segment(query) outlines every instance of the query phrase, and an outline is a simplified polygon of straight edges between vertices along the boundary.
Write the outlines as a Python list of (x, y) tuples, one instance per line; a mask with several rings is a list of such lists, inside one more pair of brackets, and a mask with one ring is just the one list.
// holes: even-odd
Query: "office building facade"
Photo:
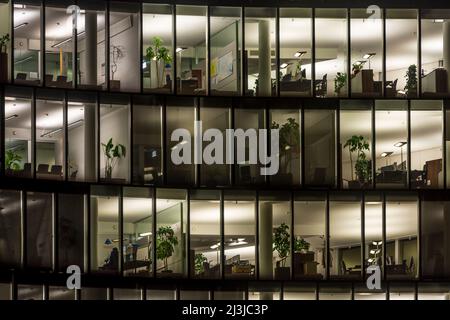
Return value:
[[(450, 3), (418, 1), (414, 9), (407, 0), (375, 6), (366, 1), (335, 1), (332, 8), (327, 1), (226, 2), (210, 1), (102, 1), (0, 0), (0, 156), (0, 299), (376, 299), (449, 299), (450, 289), (450, 94)], [(211, 128), (224, 137), (227, 129), (279, 129), (278, 172), (273, 175), (261, 175), (262, 163), (251, 162), (249, 143), (244, 146), (245, 160), (235, 156), (224, 163), (173, 163), (172, 154), (182, 151), (195, 155), (194, 147), (171, 137), (175, 129), (182, 129), (194, 138), (196, 121), (202, 121), (202, 133)], [(67, 267), (75, 265), (81, 269), (82, 289), (71, 290), (66, 287)], [(379, 270), (381, 289), (368, 289), (366, 282), (372, 268)], [(254, 141), (260, 144), (271, 137), (258, 135)], [(206, 138), (200, 145), (204, 151), (210, 143)]]

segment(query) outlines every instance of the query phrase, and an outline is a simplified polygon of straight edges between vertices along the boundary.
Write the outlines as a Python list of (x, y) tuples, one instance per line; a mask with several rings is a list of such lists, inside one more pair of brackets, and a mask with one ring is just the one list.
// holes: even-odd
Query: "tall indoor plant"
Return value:
[(417, 66), (415, 65), (410, 65), (407, 71), (405, 76), (406, 80), (406, 84), (404, 88), (405, 91), (408, 97), (413, 97), (417, 95)]
[[(359, 135), (354, 135), (345, 142), (343, 147), (349, 150), (351, 173), (351, 177), (352, 181), (355, 181), (354, 175), (356, 174), (357, 181), (359, 182), (360, 186), (362, 186), (367, 183), (368, 183), (371, 177), (371, 170), (369, 161), (366, 156), (366, 152), (370, 152), (370, 147), (369, 143), (363, 136)], [(356, 161), (353, 167), (353, 156), (356, 152)]]
[(7, 45), (10, 41), (10, 37), (8, 33), (0, 37), (0, 82), (3, 83), (7, 82), (8, 78), (8, 62)]
[(168, 269), (168, 259), (173, 255), (176, 245), (178, 245), (178, 239), (176, 236), (174, 231), (171, 226), (160, 226), (156, 233), (156, 255), (158, 260), (162, 260), (164, 264), (164, 272), (171, 272), (173, 271)]
[(111, 137), (107, 143), (101, 143), (102, 149), (105, 159), (105, 179), (112, 179), (112, 172), (115, 166), (116, 166), (120, 159), (126, 157), (126, 147), (121, 144), (114, 145)]
[(275, 279), (289, 279), (290, 275), (290, 268), (286, 266), (286, 260), (289, 255), (290, 251), (290, 241), (289, 226), (283, 222), (281, 225), (274, 229), (273, 240), (273, 251), (277, 251), (279, 259), (275, 271)]
[(341, 91), (345, 86), (347, 82), (347, 74), (342, 72), (337, 72), (336, 76), (334, 80), (335, 90), (334, 90), (337, 95), (339, 96), (341, 95)]
[[(155, 36), (152, 40), (152, 46), (146, 48), (146, 58), (151, 66), (154, 61), (155, 67), (155, 72), (156, 76), (157, 88), (163, 87), (163, 82), (164, 66), (167, 64), (172, 62), (172, 58), (170, 54), (170, 50), (168, 48), (163, 46), (163, 40), (159, 37)], [(163, 65), (160, 64), (163, 63)], [(160, 67), (163, 66), (163, 68)]]
[(16, 171), (20, 170), (20, 163), (22, 159), (22, 157), (18, 154), (11, 150), (7, 150), (5, 153), (5, 163), (6, 169), (13, 170), (11, 171)]

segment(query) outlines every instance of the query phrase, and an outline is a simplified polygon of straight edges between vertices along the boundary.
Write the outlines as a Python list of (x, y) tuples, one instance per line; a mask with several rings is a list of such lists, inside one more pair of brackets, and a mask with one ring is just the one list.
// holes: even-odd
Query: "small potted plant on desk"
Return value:
[(280, 260), (277, 263), (275, 270), (275, 280), (288, 280), (290, 277), (290, 267), (286, 267), (286, 260), (289, 255), (290, 251), (290, 241), (289, 226), (283, 223), (274, 230), (273, 247), (273, 251), (277, 251)]
[(172, 270), (168, 270), (168, 259), (173, 255), (176, 245), (178, 245), (178, 239), (175, 235), (175, 233), (171, 226), (162, 226), (158, 228), (156, 235), (156, 255), (158, 260), (162, 260), (164, 264), (163, 273), (172, 273)]

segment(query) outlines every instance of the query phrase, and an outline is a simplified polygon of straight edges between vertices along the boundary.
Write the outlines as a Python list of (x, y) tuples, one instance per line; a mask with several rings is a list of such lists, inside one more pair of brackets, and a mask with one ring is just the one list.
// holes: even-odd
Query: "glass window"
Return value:
[(343, 283), (342, 284), (336, 285), (330, 284), (326, 284), (320, 285), (319, 292), (319, 300), (351, 300), (351, 293), (352, 289), (350, 285)]
[(52, 229), (53, 225), (53, 194), (47, 193), (27, 192), (26, 229), (27, 230), (26, 241), (27, 254), (26, 259), (26, 266), (38, 269), (51, 269), (53, 261), (52, 257), (53, 239), (53, 233)]
[(44, 296), (43, 295), (44, 289), (42, 285), (36, 285), (21, 284), (17, 285), (17, 299), (20, 300), (44, 300)]
[[(204, 134), (208, 130), (212, 130), (207, 134), (211, 133), (212, 137), (208, 135), (209, 141), (203, 141), (203, 146), (202, 150), (204, 156), (200, 170), (201, 185), (210, 186), (221, 186), (230, 184), (230, 172), (231, 166), (226, 164), (227, 160), (226, 155), (226, 130), (230, 128), (230, 110), (226, 108), (215, 107), (215, 102), (208, 101), (203, 100), (204, 104), (200, 108), (200, 119), (202, 122), (202, 130)], [(205, 154), (209, 157), (211, 156), (214, 163), (206, 162)], [(222, 149), (222, 157), (219, 156), (217, 150), (218, 148)], [(216, 102), (221, 105), (225, 105), (222, 99)], [(216, 136), (222, 139), (222, 143), (219, 139), (216, 141)], [(222, 164), (218, 164), (215, 162), (222, 162)], [(228, 101), (231, 105), (231, 101)]]
[(417, 277), (418, 267), (418, 241), (417, 237), (418, 233), (418, 209), (417, 196), (404, 194), (397, 195), (388, 195), (386, 201), (386, 256), (385, 271), (389, 279), (410, 279)]
[(81, 93), (69, 92), (68, 95), (68, 160), (68, 179), (72, 181), (95, 181), (97, 178), (97, 155), (96, 151), (97, 123), (97, 118), (96, 95), (85, 92)]
[(84, 300), (107, 300), (107, 289), (105, 288), (87, 288), (83, 287), (81, 290), (81, 299)]
[(271, 129), (279, 129), (279, 148), (280, 152), (279, 157), (279, 169), (277, 174), (270, 176), (270, 183), (273, 185), (299, 185), (301, 181), (300, 173), (301, 163), (301, 145), (300, 110), (281, 110), (277, 109), (270, 111), (270, 117)]
[[(259, 147), (263, 142), (259, 141), (259, 129), (265, 129), (265, 113), (264, 109), (235, 109), (234, 119), (235, 121), (235, 130), (240, 129), (244, 130), (245, 140), (235, 138), (234, 140), (235, 164), (236, 162), (235, 173), (236, 184), (259, 184), (264, 183), (266, 177), (260, 173), (262, 167), (259, 160)], [(258, 148), (254, 148), (257, 144)]]
[(315, 284), (303, 283), (285, 283), (283, 289), (283, 300), (316, 300), (316, 292), (317, 288)]
[(206, 278), (221, 278), (221, 273), (222, 257), (221, 252), (222, 248), (221, 241), (221, 233), (220, 192), (207, 190), (191, 191), (190, 200), (190, 245), (191, 265), (193, 260), (195, 264), (190, 266), (191, 270), (191, 277)]
[(141, 295), (142, 293), (140, 289), (120, 288), (114, 288), (113, 292), (113, 296), (114, 300), (141, 300)]
[(186, 199), (187, 195), (185, 190), (175, 189), (157, 189), (156, 194), (157, 198), (156, 203), (157, 214), (156, 218), (157, 223), (156, 240), (156, 269), (159, 277), (171, 277), (178, 278), (186, 275), (187, 271), (186, 251), (187, 243), (187, 203)]
[(226, 278), (244, 278), (246, 279), (255, 277), (256, 233), (256, 223), (255, 225), (256, 214), (255, 193), (248, 191), (225, 191), (224, 196), (224, 237), (225, 241), (224, 245), (225, 275)]
[(275, 96), (277, 88), (277, 75), (276, 58), (275, 30), (276, 28), (275, 22), (276, 12), (276, 8), (261, 8), (245, 7), (245, 39), (244, 66), (246, 66), (244, 72), (244, 95), (257, 96)]
[(106, 65), (105, 60), (106, 56), (105, 41), (105, 1), (78, 0), (77, 3), (81, 10), (77, 26), (78, 35), (77, 50), (78, 68), (76, 77), (77, 77), (78, 88), (99, 90), (106, 89)]
[(446, 157), (446, 170), (447, 168), (446, 175), (446, 186), (444, 187), (448, 188), (450, 185), (450, 110), (445, 110), (445, 120), (446, 124), (445, 129), (445, 137)]
[(29, 178), (33, 176), (32, 164), (33, 152), (31, 116), (32, 101), (31, 100), (31, 92), (26, 91), (20, 92), (16, 92), (17, 90), (7, 88), (5, 94), (5, 144), (5, 174), (9, 176)]
[(210, 7), (210, 48), (211, 70), (210, 80), (211, 82), (211, 95), (237, 95), (241, 93), (241, 52), (242, 34), (241, 7)]
[(417, 68), (418, 60), (418, 31), (417, 10), (413, 9), (386, 9), (386, 74), (385, 93), (388, 98), (396, 97), (403, 98), (417, 97), (417, 90), (418, 72)]
[(447, 283), (422, 283), (424, 284), (419, 284), (418, 291), (418, 300), (449, 300), (450, 298), (450, 285)]
[(386, 300), (387, 295), (385, 286), (382, 283), (381, 289), (368, 289), (366, 284), (365, 283), (363, 284), (359, 284), (355, 285), (354, 290), (354, 300)]
[(383, 233), (383, 218), (382, 195), (377, 193), (369, 193), (365, 195), (364, 214), (364, 223), (365, 255), (364, 260), (366, 269), (370, 266), (378, 266), (381, 270), (383, 267)]
[(173, 32), (173, 14), (171, 5), (157, 4), (151, 4), (143, 3), (143, 18), (142, 32), (143, 40), (143, 87), (146, 92), (152, 92), (171, 93), (173, 86), (173, 46), (172, 42)]
[(180, 300), (210, 300), (210, 292), (205, 290), (180, 290)]
[(137, 188), (127, 187), (123, 189), (123, 270), (125, 275), (132, 275), (147, 276), (152, 275), (153, 269), (152, 263), (154, 246), (153, 236), (152, 191), (146, 188)]
[(335, 186), (336, 149), (335, 126), (335, 110), (304, 110), (305, 136), (305, 182), (307, 185), (320, 186)]
[(292, 228), (291, 223), (291, 205), (289, 193), (261, 192), (259, 199), (259, 249), (259, 279), (289, 280), (291, 277), (291, 262), (292, 258), (291, 241)]
[[(0, 83), (10, 82), (10, 76), (11, 56), (12, 54), (10, 40), (8, 40), (3, 46), (0, 54), (1, 58), (0, 67)], [(0, 33), (2, 36), (6, 36), (10, 39), (11, 37), (10, 33), (11, 19), (11, 15), (10, 6), (12, 5), (9, 0), (4, 0), (0, 5), (0, 21), (1, 19), (0, 28)]]
[(383, 88), (382, 84), (383, 78), (383, 18), (381, 9), (378, 14), (373, 14), (369, 9), (351, 9), (350, 15), (351, 15), (350, 25), (351, 31), (351, 83), (352, 97), (379, 97), (383, 95)]
[(280, 300), (281, 294), (281, 290), (280, 285), (261, 282), (259, 283), (251, 283), (249, 284), (248, 293), (248, 300)]
[(279, 34), (280, 48), (280, 94), (283, 96), (311, 96), (312, 84), (311, 70), (312, 54), (312, 16), (311, 9), (297, 8), (280, 8), (279, 11), (280, 36)]
[(325, 223), (326, 215), (326, 199), (325, 194), (302, 194), (295, 194), (294, 207), (294, 241), (293, 274), (295, 279), (322, 279), (325, 277), (327, 264), (325, 246), (326, 248), (326, 240), (325, 231), (326, 227)]
[(415, 287), (412, 285), (408, 283), (391, 283), (389, 286), (389, 300), (415, 300)]
[(375, 101), (375, 118), (376, 140), (375, 150), (376, 158), (376, 186), (380, 188), (406, 188), (407, 184), (408, 167), (407, 169), (408, 160), (407, 143), (408, 139), (407, 108), (407, 103), (402, 101), (389, 101)]
[(372, 183), (372, 102), (352, 100), (341, 101), (340, 112), (340, 140), (342, 187), (345, 189), (355, 189), (370, 188)]
[(57, 286), (49, 286), (48, 297), (49, 300), (75, 300), (75, 290), (69, 289), (67, 287)]
[(4, 267), (8, 268), (15, 267), (19, 267), (21, 263), (21, 245), (22, 241), (21, 232), (21, 211), (22, 206), (21, 199), (21, 191), (5, 190), (0, 190), (0, 267)]
[(14, 0), (14, 61), (13, 65), (14, 71), (14, 82), (20, 84), (39, 85), (42, 79), (41, 68), (41, 39), (43, 30), (41, 28), (42, 9), (40, 0)]
[(11, 297), (11, 284), (9, 283), (0, 283), (0, 300), (12, 300)]
[(361, 245), (361, 203), (358, 194), (334, 194), (330, 196), (330, 248), (329, 252), (330, 268), (330, 274), (332, 278), (361, 278), (362, 268), (361, 264), (362, 260), (361, 254), (362, 250)]
[(140, 55), (140, 33), (141, 29), (140, 24), (140, 5), (136, 3), (128, 3), (110, 2), (109, 30), (110, 44), (109, 52), (110, 58), (110, 90), (115, 91), (135, 92), (140, 90), (140, 73), (142, 65)]
[(133, 182), (139, 184), (158, 184), (162, 182), (162, 163), (163, 159), (162, 154), (162, 101), (156, 98), (150, 97), (135, 97), (133, 100), (133, 120), (132, 124), (133, 138)]
[(147, 289), (146, 294), (146, 299), (149, 300), (176, 300), (176, 293), (175, 289)]
[(199, 94), (203, 95), (207, 93), (208, 70), (207, 63), (207, 7), (203, 6), (192, 6), (176, 5), (176, 38), (177, 40), (175, 53), (177, 61), (177, 85), (177, 93), (190, 95)]
[(58, 194), (58, 247), (59, 267), (60, 271), (66, 272), (67, 267), (71, 265), (77, 265), (84, 271), (85, 233), (84, 235), (85, 221), (85, 196), (81, 194)]
[(244, 289), (240, 288), (231, 288), (227, 286), (222, 288), (217, 288), (214, 292), (214, 300), (245, 300), (245, 293)]
[(119, 250), (120, 246), (119, 241), (119, 198), (120, 191), (118, 187), (110, 186), (91, 186), (90, 213), (91, 268), (92, 272), (111, 273), (113, 274), (119, 272)]
[(443, 124), (442, 101), (413, 100), (411, 103), (411, 113), (410, 117), (411, 125), (411, 167), (410, 178), (411, 188), (443, 188), (444, 178), (442, 158)]
[(347, 96), (348, 88), (348, 78), (347, 61), (348, 57), (347, 38), (347, 13), (346, 9), (317, 9), (315, 12), (315, 43), (316, 49), (315, 62), (315, 92), (317, 97)]
[(421, 11), (421, 32), (422, 66), (421, 74), (422, 96), (427, 98), (430, 97), (441, 97), (449, 95), (449, 84), (448, 71), (450, 62), (448, 52), (443, 48), (448, 48), (449, 42), (448, 32), (450, 31), (450, 10), (446, 9), (430, 9)]
[[(194, 184), (195, 180), (194, 149), (194, 124), (196, 117), (196, 110), (194, 106), (195, 100), (189, 99), (184, 99), (170, 100), (166, 109), (166, 135), (167, 139), (166, 146), (167, 183), (178, 185)], [(182, 136), (175, 134), (172, 141), (172, 134), (178, 133), (178, 129), (183, 129)], [(180, 163), (176, 164), (172, 159), (179, 158)]]
[(128, 182), (129, 172), (129, 101), (125, 97), (106, 96), (101, 100), (100, 111), (100, 176), (105, 181), (120, 183)]
[(36, 102), (36, 177), (40, 179), (63, 180), (65, 168), (65, 148), (63, 108), (64, 108), (62, 93), (58, 93), (42, 91)]
[(45, 41), (45, 86), (68, 88), (73, 87), (73, 65), (74, 61), (73, 57), (74, 47), (74, 26), (73, 21), (82, 17), (77, 13), (67, 13), (67, 8), (72, 4), (72, 0), (57, 1), (51, 0), (45, 2)]
[(450, 227), (448, 223), (450, 216), (450, 208), (449, 203), (444, 197), (437, 195), (426, 195), (425, 193), (424, 198), (421, 202), (422, 209), (421, 220), (421, 250), (422, 276), (426, 278), (445, 278), (450, 275), (449, 254), (447, 247), (447, 240), (450, 234)]

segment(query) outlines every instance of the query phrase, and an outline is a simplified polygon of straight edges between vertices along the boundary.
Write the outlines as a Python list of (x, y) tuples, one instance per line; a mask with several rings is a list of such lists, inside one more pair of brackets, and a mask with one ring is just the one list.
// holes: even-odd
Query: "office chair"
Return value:
[(52, 165), (50, 173), (54, 175), (61, 175), (62, 173), (62, 166), (60, 165)]
[(37, 173), (48, 173), (49, 165), (47, 164), (39, 164), (37, 169)]

